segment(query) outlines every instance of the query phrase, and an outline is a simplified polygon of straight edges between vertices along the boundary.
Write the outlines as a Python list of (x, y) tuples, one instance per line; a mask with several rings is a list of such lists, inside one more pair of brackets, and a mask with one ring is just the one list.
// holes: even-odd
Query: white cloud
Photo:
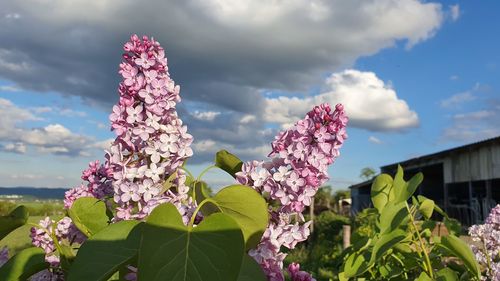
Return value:
[(21, 91), (21, 89), (15, 86), (9, 85), (1, 85), (0, 87), (0, 91), (3, 92), (16, 92)]
[(327, 102), (333, 106), (338, 103), (344, 104), (346, 112), (350, 119), (350, 126), (366, 129), (372, 131), (399, 131), (418, 126), (419, 122), (417, 113), (410, 109), (407, 103), (398, 97), (396, 91), (377, 77), (375, 73), (371, 72), (363, 72), (356, 70), (346, 70), (342, 72), (335, 73), (326, 79), (324, 91), (320, 94), (315, 96), (303, 98), (282, 96), (277, 98), (268, 98), (265, 113), (265, 121), (279, 123), (286, 126), (303, 117), (306, 112), (316, 104)]
[(370, 136), (368, 139), (368, 141), (374, 144), (383, 144), (383, 142), (378, 138), (374, 136)]
[(21, 17), (21, 15), (17, 13), (8, 13), (7, 15), (6, 13), (4, 17), (7, 19), (20, 19)]
[[(0, 11), (22, 11), (23, 24), (10, 24), (0, 30), (0, 37), (10, 39), (0, 42), (0, 76), (12, 81), (24, 89), (57, 92), (81, 97), (109, 105), (116, 100), (116, 66), (111, 64), (118, 59), (121, 45), (132, 31), (146, 31), (165, 46), (171, 63), (171, 73), (189, 95), (185, 96), (188, 100), (220, 105), (233, 109), (244, 100), (253, 101), (244, 105), (242, 110), (253, 109), (258, 102), (257, 93), (246, 99), (246, 88), (291, 91), (304, 91), (322, 80), (322, 74), (350, 66), (360, 57), (372, 55), (399, 42), (412, 46), (433, 36), (441, 26), (446, 13), (440, 3), (420, 0), (357, 0), (345, 1), (301, 0), (279, 1), (251, 0), (200, 0), (182, 1), (152, 0), (146, 5), (139, 1), (123, 1), (117, 6), (113, 0), (73, 0), (69, 6), (65, 0), (42, 1), (27, 0), (23, 1), (0, 1)], [(32, 26), (44, 26), (34, 31)], [(223, 88), (233, 88), (229, 94)]]
[(444, 129), (441, 137), (441, 141), (450, 142), (448, 141), (457, 142), (469, 142), (478, 141), (494, 137), (500, 136), (500, 104), (497, 104), (488, 109), (464, 113), (456, 114), (452, 116), (452, 123), (450, 127)]
[(455, 81), (459, 79), (459, 76), (457, 75), (451, 75), (449, 79), (453, 81)]
[(460, 8), (459, 4), (454, 4), (456, 5), (451, 5), (449, 6), (450, 10), (450, 14), (452, 21), (457, 21), (459, 18), (461, 14)]
[(454, 95), (440, 102), (441, 107), (446, 108), (452, 108), (457, 107), (463, 104), (464, 103), (475, 100), (477, 97), (473, 95), (471, 91), (465, 91), (467, 92), (462, 92)]
[(18, 142), (16, 143), (8, 143), (3, 146), (3, 151), (17, 153), (22, 154), (26, 153), (27, 149), (23, 142)]
[(477, 99), (477, 93), (487, 91), (489, 88), (489, 86), (478, 83), (476, 83), (472, 88), (466, 91), (455, 94), (445, 99), (440, 101), (440, 106), (444, 108), (450, 108), (455, 109), (466, 103), (473, 101)]
[(86, 117), (87, 115), (87, 113), (82, 111), (73, 110), (68, 108), (63, 108), (65, 109), (57, 109), (57, 111), (60, 115), (68, 117)]
[(213, 111), (195, 111), (192, 115), (195, 119), (203, 121), (213, 121), (217, 116), (221, 114), (221, 112)]
[[(0, 143), (7, 143), (2, 146), (4, 151), (20, 153), (25, 153), (27, 150), (27, 146), (33, 146), (38, 152), (60, 155), (74, 156), (83, 155), (88, 155), (88, 150), (97, 147), (94, 138), (72, 132), (67, 128), (60, 124), (48, 124), (44, 127), (30, 128), (25, 125), (27, 121), (35, 121), (43, 120), (32, 113), (37, 110), (27, 108), (20, 108), (7, 99), (0, 98), (0, 128)], [(40, 112), (47, 112), (44, 110), (38, 110)]]

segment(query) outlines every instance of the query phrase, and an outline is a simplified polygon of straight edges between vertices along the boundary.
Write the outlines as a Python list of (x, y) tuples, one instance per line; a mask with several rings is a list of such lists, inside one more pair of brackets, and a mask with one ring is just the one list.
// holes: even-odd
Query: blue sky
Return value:
[[(386, 164), (495, 136), (500, 135), (500, 40), (497, 36), (500, 20), (494, 12), (500, 9), (499, 1), (447, 1), (385, 0), (369, 1), (293, 1), (288, 4), (253, 1), (193, 1), (189, 4), (151, 1), (151, 7), (166, 5), (163, 9), (137, 9), (133, 1), (124, 1), (121, 6), (99, 5), (99, 1), (78, 1), (70, 8), (59, 0), (43, 6), (28, 0), (0, 4), (0, 37), (5, 38), (0, 44), (0, 168), (0, 186), (74, 187), (80, 183), (79, 175), (90, 160), (103, 158), (103, 149), (114, 134), (109, 131), (107, 117), (117, 97), (116, 90), (119, 78), (116, 72), (123, 43), (132, 32), (154, 35), (166, 49), (172, 77), (181, 85), (182, 104), (179, 113), (196, 139), (193, 147), (196, 154), (189, 167), (197, 174), (208, 164), (217, 149), (229, 149), (246, 160), (263, 159), (269, 150), (269, 143), (278, 130), (298, 120), (317, 102), (345, 103), (351, 122), (341, 156), (330, 170), (331, 184), (338, 189), (359, 181), (359, 171), (368, 165), (375, 168)], [(231, 182), (225, 174), (215, 172), (207, 175), (208, 181), (215, 187)], [(92, 14), (82, 15), (77, 9), (84, 5)], [(132, 12), (137, 16), (130, 20), (125, 15)]]

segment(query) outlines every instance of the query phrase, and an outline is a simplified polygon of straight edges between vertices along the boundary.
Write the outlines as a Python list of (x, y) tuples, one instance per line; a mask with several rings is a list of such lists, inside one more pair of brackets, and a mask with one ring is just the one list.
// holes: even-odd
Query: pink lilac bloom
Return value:
[(292, 281), (316, 281), (316, 279), (312, 278), (312, 277), (309, 273), (302, 271), (300, 271), (300, 265), (296, 263), (291, 263), (288, 267), (288, 271), (290, 275)]
[(82, 244), (86, 240), (86, 236), (78, 230), (69, 217), (65, 217), (56, 223), (56, 222), (47, 217), (39, 222), (39, 227), (32, 227), (30, 235), (34, 246), (42, 248), (45, 252), (46, 255), (45, 260), (53, 267), (57, 267), (60, 261), (54, 242), (54, 237), (60, 242), (64, 240), (70, 245), (74, 243)]
[[(293, 249), (297, 243), (304, 241), (309, 235), (309, 228), (310, 222), (292, 224), (291, 215), (296, 214), (303, 221), (302, 211), (312, 203), (312, 199), (320, 186), (329, 179), (327, 169), (339, 155), (339, 150), (347, 136), (345, 129), (348, 121), (343, 106), (339, 103), (333, 111), (327, 103), (317, 106), (291, 128), (278, 134), (272, 144), (272, 150), (269, 156), (271, 161), (263, 162), (253, 161), (244, 163), (241, 171), (236, 174), (238, 183), (250, 186), (262, 194), (270, 201), (279, 203), (278, 207), (270, 209), (271, 219), (258, 247), (249, 251), (250, 255), (261, 265), (269, 280), (284, 281), (283, 268), (283, 261), (286, 255), (281, 252), (282, 247)], [(297, 271), (293, 280), (314, 280), (306, 273)]]
[[(111, 183), (113, 190), (113, 200), (118, 205), (115, 221), (127, 219), (141, 219), (148, 215), (158, 204), (168, 202), (183, 202), (187, 200), (187, 193), (189, 189), (185, 184), (185, 175), (179, 168), (188, 157), (192, 156), (191, 144), (193, 139), (182, 122), (178, 117), (175, 107), (180, 100), (180, 89), (170, 77), (164, 50), (157, 41), (152, 38), (133, 36), (124, 46), (123, 61), (120, 65), (119, 73), (124, 77), (118, 88), (120, 97), (119, 101), (114, 107), (110, 118), (112, 130), (116, 132), (116, 138), (106, 156), (113, 176)], [(162, 191), (161, 184), (174, 172), (178, 173), (175, 184), (175, 191)], [(196, 204), (188, 204), (190, 209)], [(179, 211), (187, 213), (184, 209)]]
[(469, 235), (475, 243), (471, 243), (470, 246), (475, 255), (476, 259), (483, 269), (485, 268), (481, 280), (500, 281), (500, 209), (500, 205), (498, 205), (492, 209), (484, 224), (474, 225), (469, 228)]

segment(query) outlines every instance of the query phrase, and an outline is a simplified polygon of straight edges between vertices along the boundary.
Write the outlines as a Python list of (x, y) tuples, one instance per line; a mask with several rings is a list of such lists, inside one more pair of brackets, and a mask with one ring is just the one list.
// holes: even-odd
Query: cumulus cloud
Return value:
[(4, 145), (3, 146), (3, 151), (16, 153), (21, 154), (22, 154), (26, 153), (27, 149), (24, 143), (20, 142), (16, 142), (18, 143), (8, 143)]
[(63, 0), (45, 1), (1, 1), (0, 9), (16, 20), (0, 17), (0, 37), (10, 39), (0, 41), (0, 76), (15, 82), (22, 88), (39, 91), (53, 91), (82, 97), (89, 101), (108, 106), (116, 100), (116, 88), (119, 78), (116, 72), (116, 66), (120, 60), (119, 49), (131, 32), (153, 34), (166, 48), (172, 75), (183, 87), (183, 97), (188, 100), (201, 101), (248, 113), (259, 108), (260, 96), (259, 90), (270, 89), (289, 91), (303, 91), (320, 81), (323, 73), (334, 71), (351, 64), (361, 56), (371, 55), (400, 41), (412, 46), (433, 36), (441, 25), (445, 14), (441, 5), (437, 3), (417, 0), (336, 1), (308, 0), (277, 1), (251, 0), (233, 1), (229, 0), (149, 1), (147, 5), (141, 2), (126, 0), (117, 5), (113, 0), (75, 0), (69, 5)]
[(454, 4), (456, 5), (450, 5), (450, 14), (452, 21), (457, 21), (459, 18), (461, 14), (460, 8), (459, 4)]
[(471, 91), (468, 91), (464, 92), (458, 93), (450, 97), (441, 101), (440, 103), (441, 107), (446, 108), (451, 108), (459, 106), (464, 103), (472, 101), (476, 99), (477, 97), (473, 95)]
[(381, 80), (372, 72), (363, 72), (351, 69), (342, 72), (334, 73), (326, 79), (324, 90), (318, 95), (304, 98), (283, 96), (276, 98), (268, 98), (265, 113), (265, 121), (278, 123), (287, 126), (293, 123), (300, 118), (314, 105), (327, 102), (333, 105), (340, 103), (344, 104), (347, 113), (350, 119), (350, 126), (365, 129), (372, 131), (399, 131), (418, 126), (419, 122), (417, 113), (409, 108), (408, 104), (403, 100), (398, 97), (396, 92), (392, 87)]
[(0, 128), (0, 144), (5, 143), (2, 150), (7, 152), (26, 153), (28, 145), (34, 147), (38, 152), (70, 156), (84, 156), (89, 155), (88, 149), (96, 148), (95, 144), (96, 140), (92, 137), (74, 133), (67, 128), (60, 124), (49, 124), (43, 127), (37, 127), (29, 128), (26, 123), (30, 121), (38, 121), (43, 120), (36, 116), (31, 110), (18, 107), (10, 101), (6, 99), (0, 98)]
[(478, 141), (499, 136), (500, 134), (500, 103), (488, 109), (452, 115), (452, 125), (449, 127), (444, 129), (441, 137), (441, 141), (446, 142), (461, 142), (459, 143)]
[(461, 107), (462, 105), (473, 101), (478, 99), (477, 93), (488, 91), (489, 87), (490, 86), (479, 84), (481, 83), (477, 83), (470, 89), (453, 95), (447, 98), (440, 101), (440, 106), (444, 108), (452, 109), (456, 109)]
[(194, 118), (203, 121), (213, 121), (217, 116), (221, 114), (221, 112), (215, 111), (194, 111), (194, 112), (192, 115)]
[(383, 144), (383, 142), (378, 138), (374, 136), (370, 136), (368, 139), (368, 141), (374, 144)]

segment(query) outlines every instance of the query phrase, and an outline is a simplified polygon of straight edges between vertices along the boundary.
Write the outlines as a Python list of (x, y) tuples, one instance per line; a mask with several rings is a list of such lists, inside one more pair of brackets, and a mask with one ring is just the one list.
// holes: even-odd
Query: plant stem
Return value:
[(221, 210), (217, 204), (214, 200), (210, 198), (206, 198), (198, 205), (193, 214), (190, 220), (188, 227), (193, 227), (195, 219), (197, 214), (201, 209), (201, 208), (205, 203), (209, 202), (213, 204), (220, 210)]
[(423, 241), (419, 231), (415, 223), (413, 215), (411, 211), (407, 202), (405, 202), (407, 210), (408, 210), (411, 223), (416, 233), (420, 245), (419, 245), (424, 255), (426, 266), (427, 272), (429, 275), (429, 277), (433, 279), (433, 275), (434, 275), (431, 263)]

